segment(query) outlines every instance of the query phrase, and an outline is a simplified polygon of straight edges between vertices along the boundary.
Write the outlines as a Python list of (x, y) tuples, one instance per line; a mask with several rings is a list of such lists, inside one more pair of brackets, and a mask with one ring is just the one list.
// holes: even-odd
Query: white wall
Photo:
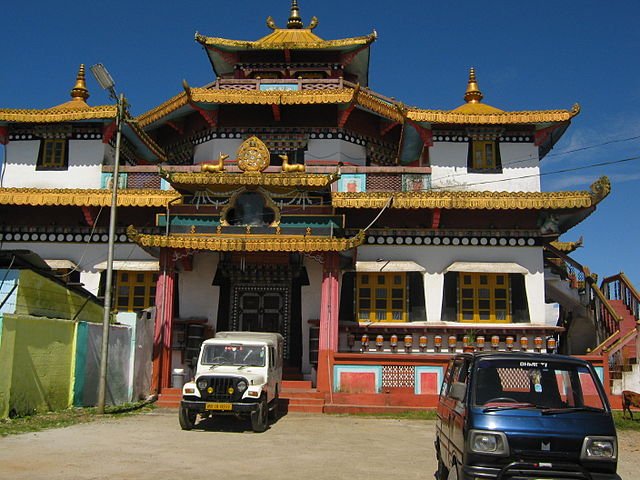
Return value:
[(219, 158), (219, 154), (222, 153), (229, 155), (229, 159), (234, 159), (237, 157), (236, 152), (244, 140), (241, 138), (217, 138), (195, 146), (194, 151), (194, 164), (205, 162), (215, 161)]
[(364, 166), (366, 163), (366, 149), (364, 145), (359, 145), (340, 139), (309, 139), (307, 150), (305, 153), (305, 160), (323, 160), (340, 161), (346, 164), (359, 165)]
[(216, 272), (218, 261), (218, 253), (199, 253), (193, 256), (193, 267), (192, 271), (185, 271), (179, 272), (178, 281), (179, 308), (180, 318), (184, 319), (191, 318), (207, 318), (209, 325), (216, 327), (219, 301), (219, 293), (220, 287), (211, 285)]
[(441, 322), (441, 315), (444, 281), (444, 270), (454, 262), (479, 262), (500, 263), (511, 262), (516, 263), (527, 269), (528, 273), (524, 276), (531, 324), (545, 324), (546, 314), (544, 291), (544, 277), (542, 247), (504, 247), (438, 246), (371, 246), (367, 245), (358, 248), (358, 261), (373, 261), (377, 259), (414, 261), (425, 268), (424, 281), (427, 322)]
[(105, 153), (105, 144), (100, 140), (69, 140), (69, 158), (68, 169), (59, 171), (36, 170), (40, 140), (31, 140), (29, 141), (13, 141), (6, 145), (7, 157), (7, 163), (3, 178), (2, 187), (9, 188), (100, 188), (102, 164)]
[(535, 192), (540, 191), (538, 148), (533, 143), (499, 143), (502, 167), (502, 173), (467, 173), (467, 166), (468, 144), (461, 142), (435, 142), (429, 151), (430, 163), (432, 167), (432, 187), (437, 188), (444, 188), (458, 190), (485, 191), (512, 191)]

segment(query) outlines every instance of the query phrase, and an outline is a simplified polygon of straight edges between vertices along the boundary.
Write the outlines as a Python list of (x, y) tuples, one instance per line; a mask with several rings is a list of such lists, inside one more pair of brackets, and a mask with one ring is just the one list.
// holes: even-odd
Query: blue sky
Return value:
[[(380, 93), (422, 108), (451, 109), (462, 104), (469, 67), (475, 66), (485, 103), (506, 110), (569, 109), (577, 101), (583, 109), (561, 141), (543, 161), (543, 190), (586, 190), (601, 174), (610, 176), (613, 192), (588, 219), (561, 238), (569, 242), (584, 236), (584, 246), (572, 256), (602, 277), (624, 271), (640, 289), (640, 257), (636, 246), (640, 231), (639, 221), (640, 159), (591, 168), (591, 164), (615, 162), (640, 155), (640, 37), (636, 23), (640, 17), (640, 2), (633, 0), (610, 2), (578, 0), (524, 2), (504, 1), (448, 1), (408, 0), (403, 2), (315, 0), (298, 0), (304, 22), (317, 15), (320, 25), (313, 31), (322, 38), (333, 39), (367, 34), (376, 29), (378, 36), (371, 53), (370, 87)], [(47, 108), (67, 101), (79, 64), (105, 63), (116, 81), (118, 90), (126, 93), (134, 114), (140, 114), (180, 92), (182, 79), (197, 87), (215, 79), (204, 51), (194, 40), (194, 33), (244, 40), (255, 40), (269, 33), (265, 20), (270, 14), (279, 26), (285, 26), (291, 1), (224, 0), (179, 2), (166, 0), (146, 1), (74, 2), (61, 0), (14, 2), (3, 11), (0, 42), (4, 46), (0, 71), (0, 108)], [(92, 78), (88, 78), (91, 105), (110, 103)], [(576, 170), (559, 174), (552, 173), (567, 168)]]

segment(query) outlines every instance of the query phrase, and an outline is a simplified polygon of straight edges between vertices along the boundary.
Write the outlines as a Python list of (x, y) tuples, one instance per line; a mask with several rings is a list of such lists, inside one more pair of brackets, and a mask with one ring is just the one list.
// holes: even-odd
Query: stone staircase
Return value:
[[(299, 380), (283, 380), (280, 395), (280, 412), (284, 413), (293, 412), (318, 413), (323, 413), (325, 401), (324, 395), (313, 388), (311, 381)], [(178, 409), (182, 397), (181, 388), (165, 388), (160, 392), (156, 405), (160, 408)]]

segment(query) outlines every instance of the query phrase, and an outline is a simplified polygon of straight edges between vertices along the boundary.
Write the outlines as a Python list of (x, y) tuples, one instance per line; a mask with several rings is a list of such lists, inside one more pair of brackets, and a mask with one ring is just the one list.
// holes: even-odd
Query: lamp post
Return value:
[(109, 92), (109, 96), (117, 102), (116, 128), (117, 126), (114, 165), (113, 172), (110, 217), (108, 239), (108, 250), (103, 319), (103, 330), (101, 350), (98, 398), (97, 410), (99, 414), (103, 414), (105, 409), (107, 378), (108, 350), (113, 276), (113, 264), (116, 224), (117, 202), (119, 175), (120, 147), (121, 143), (122, 124), (124, 120), (125, 98), (122, 93), (117, 97), (115, 90), (115, 82), (103, 65), (99, 63), (90, 67), (92, 73), (102, 88)]

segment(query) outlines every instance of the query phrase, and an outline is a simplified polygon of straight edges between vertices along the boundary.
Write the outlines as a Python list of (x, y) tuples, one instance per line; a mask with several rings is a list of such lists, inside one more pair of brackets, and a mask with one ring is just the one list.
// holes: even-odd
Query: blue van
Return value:
[(609, 404), (602, 385), (593, 367), (587, 362), (573, 357), (548, 354), (505, 352), (460, 353), (451, 359), (442, 387), (439, 399), (435, 446), (438, 464), (436, 480), (524, 479), (570, 479), (621, 480), (616, 472), (618, 453), (616, 432)]

